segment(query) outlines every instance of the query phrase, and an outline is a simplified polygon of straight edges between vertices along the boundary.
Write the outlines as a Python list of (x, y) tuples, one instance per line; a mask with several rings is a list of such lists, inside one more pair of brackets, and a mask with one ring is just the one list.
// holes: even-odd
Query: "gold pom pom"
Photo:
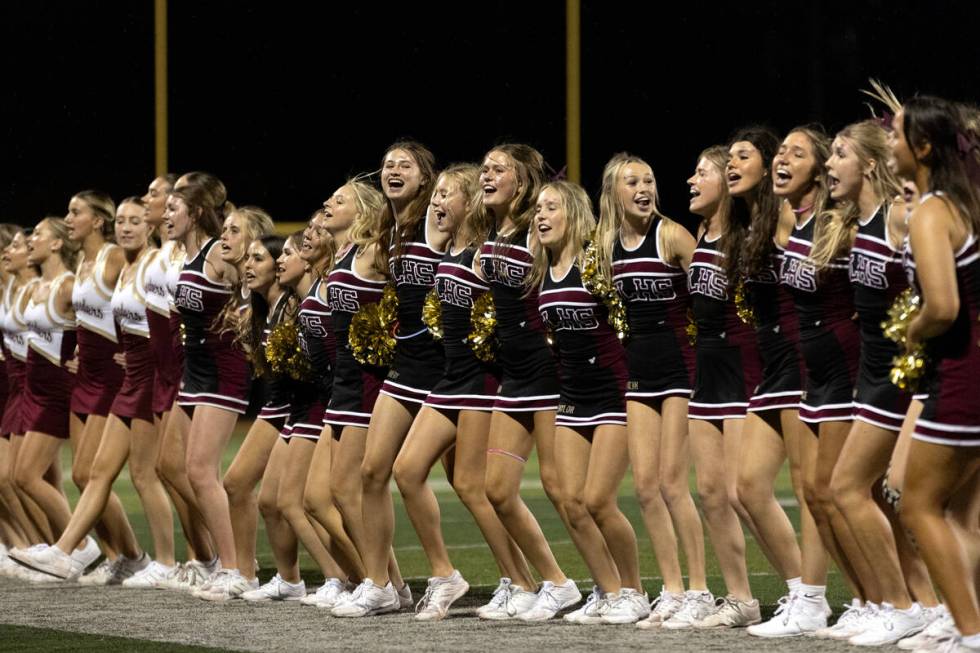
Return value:
[[(921, 308), (921, 299), (910, 287), (897, 296), (893, 304), (888, 310), (888, 319), (881, 323), (884, 336), (907, 350), (907, 335), (910, 324)], [(925, 371), (926, 358), (924, 345), (920, 344), (893, 359), (890, 377), (893, 384), (904, 390), (915, 391)]]
[(606, 306), (608, 315), (607, 319), (621, 341), (628, 337), (629, 329), (625, 307), (618, 293), (614, 287), (601, 271), (598, 259), (598, 251), (594, 235), (591, 241), (586, 248), (581, 271), (583, 286)]
[(297, 324), (292, 321), (283, 321), (276, 325), (270, 333), (265, 349), (265, 358), (274, 373), (283, 376), (288, 376), (296, 380), (308, 380), (312, 375), (312, 369), (309, 361), (302, 351), (299, 341), (299, 334)]
[(182, 346), (186, 346), (187, 339), (185, 323), (182, 320), (179, 324), (179, 333), (180, 341)]
[(387, 367), (393, 362), (396, 341), (394, 334), (397, 324), (397, 315), (398, 299), (393, 287), (389, 284), (384, 290), (381, 300), (376, 303), (367, 303), (353, 316), (348, 337), (352, 355), (360, 364)]
[(692, 346), (696, 345), (697, 340), (698, 330), (693, 311), (690, 307), (687, 311), (687, 324), (685, 328), (689, 343)]
[(756, 318), (752, 308), (747, 300), (744, 282), (740, 279), (736, 285), (734, 291), (734, 301), (737, 314), (740, 320), (745, 324), (752, 326), (756, 326)]
[(435, 340), (441, 340), (444, 336), (441, 321), (441, 303), (437, 291), (433, 288), (426, 296), (422, 311), (422, 319), (427, 328)]
[(471, 323), (472, 329), (467, 337), (467, 341), (477, 358), (485, 362), (492, 362), (495, 358), (497, 342), (495, 334), (496, 326), (496, 312), (492, 293), (487, 291), (474, 301), (471, 311)]

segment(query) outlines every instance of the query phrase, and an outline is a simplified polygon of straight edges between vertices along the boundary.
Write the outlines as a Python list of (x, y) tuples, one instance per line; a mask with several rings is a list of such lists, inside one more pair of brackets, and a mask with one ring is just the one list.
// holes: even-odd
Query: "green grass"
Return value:
[(116, 637), (69, 632), (45, 628), (0, 624), (0, 649), (7, 653), (34, 652), (38, 651), (53, 652), (61, 651), (74, 653), (79, 652), (108, 653), (221, 653), (223, 649), (212, 648)]
[[(497, 583), (499, 574), (489, 550), (471, 516), (448, 487), (442, 467), (437, 465), (430, 478), (436, 485), (441, 509), (444, 536), (454, 563), (475, 589), (488, 593)], [(539, 522), (562, 568), (568, 576), (584, 582), (590, 574), (538, 482), (537, 460), (532, 455), (523, 477), (532, 485), (522, 491), (522, 495)], [(396, 516), (394, 546), (403, 575), (417, 586), (429, 575), (429, 567), (397, 492), (394, 496)], [(637, 531), (641, 571), (647, 591), (654, 595), (661, 587), (660, 573), (633, 492), (632, 476), (628, 473), (619, 491), (620, 506)], [(784, 581), (775, 574), (750, 534), (746, 534), (748, 568), (754, 593), (764, 605), (772, 606), (786, 591)], [(114, 487), (129, 515), (134, 529), (142, 545), (152, 552), (152, 545), (137, 495), (125, 470)], [(785, 464), (776, 482), (776, 493), (780, 499), (791, 503), (786, 510), (795, 527), (799, 529), (799, 510), (796, 506)], [(262, 569), (260, 575), (263, 580), (274, 572), (274, 563), (261, 519), (257, 555)], [(718, 566), (706, 533), (705, 538), (709, 587), (717, 594), (725, 592)], [(846, 601), (847, 593), (836, 571), (832, 571), (829, 579), (828, 598), (832, 605)], [(308, 586), (321, 580), (322, 576), (309, 556), (302, 550), (300, 561)], [(241, 422), (224, 457), (225, 469), (230, 463), (249, 424)], [(78, 494), (73, 484), (66, 482), (65, 489), (73, 506)], [(66, 446), (63, 456), (65, 478), (69, 479), (70, 454)], [(183, 554), (183, 543), (178, 535), (178, 558)], [(694, 488), (693, 470), (690, 482)]]

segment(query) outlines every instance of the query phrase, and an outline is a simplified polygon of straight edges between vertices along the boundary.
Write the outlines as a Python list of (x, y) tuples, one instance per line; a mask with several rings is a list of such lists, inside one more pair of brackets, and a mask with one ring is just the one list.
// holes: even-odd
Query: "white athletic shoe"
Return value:
[(347, 588), (345, 583), (336, 578), (325, 579), (324, 584), (313, 593), (308, 593), (305, 598), (300, 599), (300, 603), (304, 605), (309, 605), (328, 610), (335, 605)]
[(0, 576), (12, 578), (20, 578), (19, 570), (24, 568), (13, 559), (8, 556), (4, 556), (0, 561)]
[(397, 592), (392, 586), (390, 582), (383, 587), (376, 586), (371, 579), (364, 579), (354, 592), (349, 600), (334, 606), (331, 610), (331, 614), (336, 617), (361, 617), (398, 611), (400, 607), (400, 600)]
[(35, 571), (39, 571), (62, 580), (74, 581), (80, 576), (83, 569), (82, 565), (55, 546), (47, 546), (43, 548), (32, 547), (26, 551), (11, 553), (15, 560)]
[(421, 621), (431, 621), (444, 619), (451, 605), (468, 591), (469, 585), (463, 578), (458, 570), (454, 570), (449, 577), (429, 577), (425, 593), (416, 606), (416, 612), (415, 619)]
[(399, 609), (412, 609), (415, 605), (411, 589), (406, 581), (399, 590), (396, 591), (399, 601)]
[(249, 602), (290, 601), (298, 601), (306, 596), (305, 582), (301, 579), (298, 583), (290, 583), (286, 581), (277, 573), (271, 580), (256, 589), (242, 593), (241, 598)]
[(717, 610), (694, 625), (698, 628), (737, 628), (759, 623), (761, 619), (760, 607), (757, 598), (747, 602), (736, 599), (730, 595), (716, 600)]
[(18, 578), (35, 584), (43, 584), (59, 582), (64, 582), (64, 579), (33, 569), (21, 565), (18, 574)]
[(184, 564), (177, 562), (165, 575), (159, 579), (153, 587), (156, 589), (174, 589), (177, 581), (184, 572)]
[(978, 653), (980, 649), (965, 645), (962, 637), (957, 630), (953, 636), (948, 639), (943, 641), (939, 647), (935, 649), (941, 653)]
[(207, 586), (201, 588), (194, 593), (196, 597), (207, 601), (222, 602), (238, 598), (245, 592), (259, 588), (258, 578), (248, 580), (236, 569), (220, 569), (212, 575)]
[(779, 605), (773, 617), (767, 622), (749, 626), (747, 630), (749, 634), (757, 637), (772, 638), (794, 637), (811, 633), (826, 627), (827, 623), (823, 602), (805, 597), (798, 593), (794, 592), (779, 599)]
[(904, 638), (918, 633), (925, 628), (926, 623), (921, 606), (915, 602), (908, 610), (896, 610), (893, 605), (883, 601), (874, 619), (868, 621), (864, 630), (848, 639), (849, 643), (856, 646), (881, 646), (895, 643)]
[(647, 594), (631, 588), (622, 588), (618, 594), (607, 597), (606, 606), (600, 612), (601, 622), (611, 624), (634, 624), (648, 617), (651, 611)]
[(477, 609), (477, 616), (482, 619), (496, 621), (509, 620), (528, 610), (533, 606), (537, 599), (537, 593), (527, 591), (521, 586), (512, 584), (511, 580), (505, 577), (501, 579), (500, 583), (487, 604)]
[(523, 612), (517, 614), (517, 618), (523, 621), (545, 621), (551, 619), (560, 611), (576, 604), (582, 599), (581, 593), (572, 579), (566, 579), (565, 583), (557, 585), (549, 581), (544, 581), (537, 594), (537, 599), (531, 608)]
[(715, 600), (712, 594), (706, 590), (687, 590), (684, 595), (684, 600), (680, 609), (662, 623), (662, 627), (669, 630), (692, 628), (699, 622), (717, 611)]
[(636, 627), (642, 629), (652, 629), (659, 628), (683, 606), (684, 600), (684, 594), (668, 592), (662, 587), (661, 592), (650, 606), (650, 612), (647, 618), (636, 622)]
[(179, 574), (171, 583), (169, 588), (181, 591), (186, 591), (192, 593), (201, 588), (207, 583), (215, 571), (221, 567), (217, 558), (208, 562), (204, 562), (197, 560), (191, 560), (183, 564)]
[(69, 556), (80, 566), (83, 571), (96, 561), (101, 555), (101, 551), (95, 539), (87, 535), (81, 546), (73, 551)]
[(143, 568), (122, 581), (122, 586), (126, 588), (145, 589), (156, 588), (163, 579), (174, 573), (176, 566), (168, 567), (156, 561), (152, 561)]
[(568, 613), (563, 616), (563, 620), (572, 623), (582, 625), (590, 625), (603, 623), (602, 614), (607, 605), (607, 597), (597, 586), (593, 586), (592, 590), (585, 600), (584, 604), (577, 609)]
[(108, 584), (114, 572), (114, 561), (104, 558), (96, 567), (79, 577), (78, 582), (80, 585), (91, 586), (104, 586)]
[(924, 629), (917, 634), (900, 640), (897, 644), (898, 648), (911, 651), (928, 650), (943, 641), (955, 636), (955, 627), (952, 617), (945, 606), (941, 604), (933, 608), (924, 608), (923, 612), (928, 624)]
[(866, 628), (868, 619), (872, 619), (877, 610), (877, 606), (870, 602), (864, 605), (860, 604), (859, 600), (855, 598), (850, 605), (845, 605), (846, 610), (838, 619), (835, 625), (815, 631), (814, 637), (841, 640), (847, 640), (860, 633)]

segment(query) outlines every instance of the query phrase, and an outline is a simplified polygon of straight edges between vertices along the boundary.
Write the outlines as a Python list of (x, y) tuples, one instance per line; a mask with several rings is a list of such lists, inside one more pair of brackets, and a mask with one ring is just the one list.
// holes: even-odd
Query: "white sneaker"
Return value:
[(602, 612), (606, 607), (607, 603), (607, 597), (597, 586), (593, 586), (592, 590), (586, 599), (584, 604), (577, 609), (564, 615), (563, 620), (573, 624), (587, 625), (603, 623)]
[(175, 586), (178, 580), (184, 572), (184, 564), (177, 562), (163, 577), (159, 578), (153, 587), (156, 589), (175, 589)]
[(62, 580), (76, 580), (84, 569), (81, 564), (55, 546), (47, 546), (43, 548), (32, 547), (25, 551), (16, 551), (11, 553), (11, 557), (33, 570), (39, 571)]
[(959, 632), (955, 631), (953, 636), (942, 642), (935, 650), (941, 653), (977, 653), (980, 648), (969, 647), (963, 643), (963, 639)]
[(90, 536), (86, 536), (82, 543), (81, 547), (75, 549), (70, 555), (73, 560), (80, 565), (83, 571), (96, 561), (101, 555), (101, 551), (95, 540)]
[(858, 646), (881, 646), (895, 643), (901, 639), (916, 634), (925, 628), (926, 623), (921, 606), (915, 602), (908, 610), (897, 610), (890, 604), (883, 601), (874, 619), (868, 622), (864, 630), (848, 639), (849, 643)]
[(36, 584), (43, 584), (59, 582), (63, 582), (64, 579), (20, 565), (17, 578)]
[(911, 651), (922, 650), (935, 645), (941, 641), (955, 636), (955, 627), (952, 617), (945, 606), (941, 604), (933, 608), (924, 608), (923, 612), (928, 624), (924, 629), (917, 634), (900, 640), (897, 644), (898, 648)]
[(79, 585), (92, 586), (104, 586), (108, 584), (114, 572), (114, 561), (105, 558), (103, 561), (90, 571), (82, 575), (78, 580)]
[(566, 579), (565, 583), (557, 585), (549, 581), (544, 581), (537, 594), (537, 599), (531, 608), (516, 615), (523, 621), (545, 621), (552, 618), (560, 611), (578, 603), (583, 597), (572, 579)]
[(8, 556), (4, 556), (0, 561), (0, 576), (12, 578), (20, 578), (19, 569), (25, 568), (13, 559)]
[(513, 619), (518, 615), (532, 608), (537, 599), (537, 594), (526, 590), (518, 585), (514, 585), (509, 578), (502, 578), (490, 601), (485, 605), (477, 609), (477, 616), (482, 619), (497, 621)]
[(397, 592), (390, 583), (382, 587), (375, 585), (371, 579), (364, 579), (360, 585), (353, 592), (350, 599), (334, 606), (330, 611), (334, 617), (361, 617), (398, 611), (400, 607), (400, 600)]
[(291, 583), (286, 581), (277, 573), (271, 580), (256, 589), (241, 593), (241, 598), (249, 602), (290, 601), (298, 601), (306, 596), (305, 582), (301, 579), (298, 583)]
[(236, 569), (220, 569), (212, 575), (207, 586), (203, 586), (193, 594), (198, 598), (209, 601), (222, 602), (238, 598), (247, 591), (258, 589), (259, 583), (257, 578), (247, 579)]
[(323, 609), (329, 609), (335, 605), (347, 587), (345, 583), (336, 578), (325, 579), (325, 583), (313, 593), (309, 593), (304, 597), (300, 599), (300, 604), (314, 606)]
[(853, 599), (851, 605), (845, 605), (846, 609), (838, 619), (835, 625), (814, 632), (814, 637), (841, 640), (847, 640), (863, 631), (867, 626), (868, 620), (873, 619), (877, 609), (876, 605), (869, 602), (862, 606), (857, 599)]
[(607, 598), (606, 606), (600, 612), (602, 622), (610, 624), (633, 624), (647, 618), (651, 611), (647, 594), (631, 588), (622, 588), (618, 594)]
[(156, 588), (161, 581), (169, 575), (174, 573), (176, 566), (168, 567), (156, 561), (152, 561), (143, 568), (122, 581), (122, 586), (126, 588), (147, 589)]
[(663, 623), (675, 614), (683, 606), (684, 600), (684, 593), (667, 592), (663, 586), (658, 597), (654, 600), (650, 607), (650, 612), (647, 618), (637, 622), (636, 627), (642, 629), (653, 629), (661, 627)]
[(451, 605), (468, 591), (469, 585), (463, 578), (458, 570), (454, 570), (449, 577), (429, 577), (425, 594), (416, 607), (415, 619), (421, 621), (441, 620), (446, 616)]
[(749, 601), (741, 601), (729, 595), (716, 601), (717, 610), (694, 625), (698, 628), (716, 628), (720, 627), (731, 628), (744, 627), (761, 622), (760, 604), (756, 598)]
[(717, 609), (713, 595), (708, 590), (687, 590), (684, 595), (684, 600), (680, 609), (662, 623), (663, 628), (673, 630), (691, 628), (699, 622), (714, 613)]
[(748, 627), (748, 633), (757, 637), (772, 638), (795, 637), (816, 631), (827, 626), (827, 619), (822, 602), (805, 597), (798, 593), (792, 593), (779, 599), (779, 606), (774, 615), (769, 621)]
[(218, 558), (208, 562), (204, 562), (197, 560), (191, 560), (183, 564), (179, 574), (171, 583), (169, 588), (181, 591), (186, 591), (192, 593), (201, 588), (207, 583), (213, 574), (220, 567)]

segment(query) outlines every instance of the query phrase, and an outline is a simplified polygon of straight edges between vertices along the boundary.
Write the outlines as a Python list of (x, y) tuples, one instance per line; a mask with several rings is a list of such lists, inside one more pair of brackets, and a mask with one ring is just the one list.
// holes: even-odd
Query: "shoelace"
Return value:
[(844, 604), (845, 611), (840, 616), (835, 626), (846, 625), (860, 618), (864, 610), (864, 606), (858, 607), (851, 604)]
[(417, 603), (415, 607), (415, 612), (418, 613), (424, 610), (428, 607), (430, 600), (435, 593), (435, 586), (431, 585), (428, 585), (423, 596)]
[[(650, 609), (651, 613), (655, 613), (661, 615), (665, 615), (670, 611), (674, 604), (680, 603), (683, 607), (684, 600), (679, 600), (673, 596), (668, 596), (666, 593), (662, 592), (650, 603)], [(679, 611), (679, 608), (673, 612)]]
[(774, 617), (777, 616), (782, 615), (782, 621), (783, 625), (788, 624), (792, 611), (793, 605), (795, 604), (797, 596), (794, 594), (781, 597), (778, 601), (778, 607), (774, 613)]

